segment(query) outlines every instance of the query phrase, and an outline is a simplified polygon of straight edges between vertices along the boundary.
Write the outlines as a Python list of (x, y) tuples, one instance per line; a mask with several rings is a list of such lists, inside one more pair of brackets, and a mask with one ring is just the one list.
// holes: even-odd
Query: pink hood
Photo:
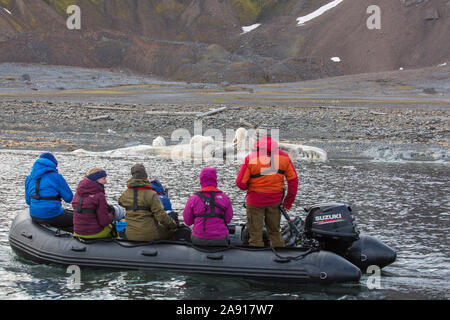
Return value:
[(202, 188), (204, 188), (210, 186), (217, 187), (217, 173), (215, 168), (204, 168), (201, 173), (200, 176), (200, 184)]

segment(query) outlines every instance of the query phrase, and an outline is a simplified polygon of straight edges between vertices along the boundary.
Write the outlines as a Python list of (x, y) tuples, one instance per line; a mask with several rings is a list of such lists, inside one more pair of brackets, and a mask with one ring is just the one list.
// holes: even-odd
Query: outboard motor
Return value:
[(356, 228), (355, 219), (350, 208), (347, 204), (331, 203), (324, 204), (315, 205), (305, 210), (307, 211), (307, 216), (305, 222), (304, 231), (305, 237), (316, 239), (324, 250), (331, 251), (343, 255), (354, 241), (359, 240), (359, 233)]
[(345, 258), (357, 266), (364, 271), (371, 265), (376, 265), (381, 268), (390, 264), (396, 260), (396, 252), (388, 246), (375, 238), (370, 236), (360, 235), (356, 227), (355, 218), (350, 207), (346, 204), (332, 203), (327, 203), (313, 206), (305, 210), (307, 213), (304, 229), (304, 235), (308, 238), (317, 240), (321, 248), (325, 250), (331, 251)]

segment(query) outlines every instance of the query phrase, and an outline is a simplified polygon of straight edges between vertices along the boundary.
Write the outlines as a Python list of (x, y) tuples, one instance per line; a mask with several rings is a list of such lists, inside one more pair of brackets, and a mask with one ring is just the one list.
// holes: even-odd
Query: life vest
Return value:
[(154, 190), (151, 186), (145, 185), (146, 186), (132, 187), (128, 187), (129, 189), (133, 189), (134, 191), (133, 206), (129, 206), (125, 207), (126, 210), (139, 211), (139, 210), (152, 212), (150, 207), (140, 206), (138, 204), (138, 194), (139, 190)]
[(147, 185), (143, 185), (145, 186), (133, 187), (129, 186), (128, 189), (133, 189), (134, 193), (133, 200), (133, 206), (128, 206), (124, 208), (127, 210), (134, 211), (138, 211), (142, 210), (143, 211), (147, 211), (150, 215), (150, 216), (154, 221), (155, 225), (158, 230), (161, 230), (161, 227), (158, 221), (155, 216), (151, 211), (151, 207), (139, 206), (138, 203), (138, 194), (139, 190), (154, 190), (151, 186)]
[(80, 196), (78, 203), (78, 208), (74, 208), (74, 212), (79, 213), (96, 214), (96, 209), (90, 208), (82, 208), (82, 203), (84, 199), (84, 197)]
[[(37, 178), (35, 188), (36, 196), (32, 196), (30, 197), (31, 199), (40, 200), (57, 201), (61, 201), (61, 196), (59, 195), (51, 197), (41, 197), (40, 194), (40, 186), (41, 178)], [(53, 172), (55, 171), (51, 171), (49, 172)]]
[[(275, 193), (282, 192), (284, 185), (284, 180), (285, 176), (291, 162), (288, 155), (281, 151), (275, 152), (270, 152), (269, 154), (261, 156), (257, 153), (252, 154), (248, 166), (250, 171), (248, 191), (263, 193)], [(267, 164), (263, 162), (264, 158), (270, 161), (270, 167), (267, 167)], [(266, 157), (270, 155), (270, 158)]]
[(273, 153), (270, 153), (270, 168), (267, 170), (262, 171), (258, 174), (251, 175), (250, 177), (253, 179), (263, 177), (269, 175), (276, 174), (280, 174), (284, 175), (285, 173), (285, 171), (277, 168), (275, 165), (275, 159)]
[[(199, 197), (203, 202), (205, 205), (205, 210), (203, 214), (201, 215), (196, 215), (195, 218), (199, 218), (201, 217), (205, 218), (203, 222), (203, 231), (207, 230), (206, 229), (206, 219), (209, 218), (219, 218), (223, 219), (225, 225), (227, 226), (227, 224), (225, 216), (225, 209), (217, 203), (216, 204), (215, 198), (215, 194), (218, 193), (223, 193), (219, 191), (201, 191), (194, 194)], [(211, 195), (210, 196), (209, 198), (204, 195), (205, 194), (202, 194), (207, 192)], [(210, 208), (211, 208), (209, 213), (207, 213), (209, 207)]]

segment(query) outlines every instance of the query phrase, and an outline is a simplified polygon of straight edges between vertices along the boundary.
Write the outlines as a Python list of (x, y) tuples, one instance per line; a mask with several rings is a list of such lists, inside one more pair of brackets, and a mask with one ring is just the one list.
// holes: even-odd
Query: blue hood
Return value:
[(41, 158), (37, 159), (32, 168), (32, 170), (30, 174), (30, 178), (37, 179), (41, 177), (46, 173), (50, 171), (58, 172), (56, 168), (57, 168), (56, 164), (50, 160), (44, 158)]

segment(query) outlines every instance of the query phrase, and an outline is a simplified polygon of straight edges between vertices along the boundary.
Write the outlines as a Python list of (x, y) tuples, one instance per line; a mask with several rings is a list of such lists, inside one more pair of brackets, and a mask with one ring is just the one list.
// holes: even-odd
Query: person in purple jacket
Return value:
[(189, 226), (193, 225), (192, 238), (193, 245), (214, 246), (227, 246), (229, 233), (227, 225), (231, 222), (233, 215), (232, 203), (227, 195), (217, 188), (217, 173), (215, 168), (204, 168), (200, 175), (200, 181), (201, 189), (189, 198), (183, 212), (184, 223)]

